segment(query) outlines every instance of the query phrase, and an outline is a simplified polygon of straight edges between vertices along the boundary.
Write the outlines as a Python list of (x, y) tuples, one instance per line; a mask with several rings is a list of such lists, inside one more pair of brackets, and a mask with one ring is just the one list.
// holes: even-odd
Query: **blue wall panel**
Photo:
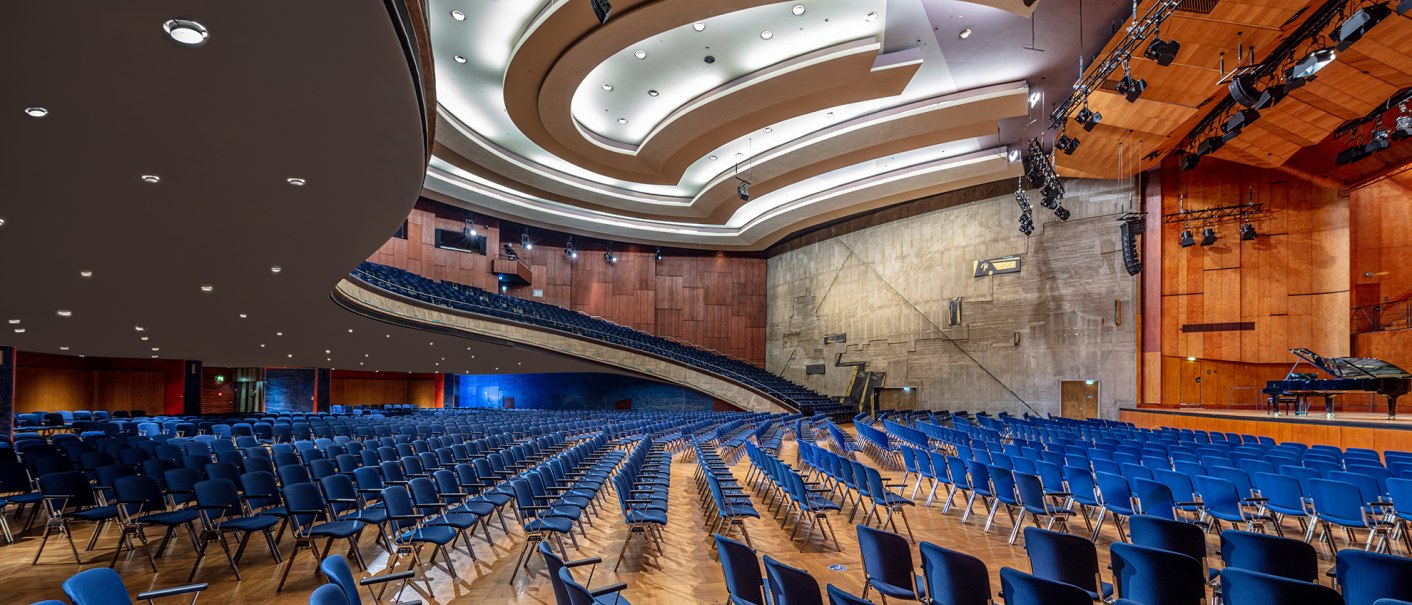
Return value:
[(713, 397), (682, 387), (629, 376), (595, 373), (550, 373), (546, 374), (479, 375), (457, 375), (455, 404), (461, 407), (500, 407), (504, 397), (513, 398), (516, 409), (614, 409), (617, 402), (630, 399), (633, 410), (700, 411), (712, 409)]
[(271, 413), (288, 412), (312, 412), (314, 408), (316, 370), (311, 368), (281, 368), (279, 369), (267, 369), (265, 374), (266, 386), (266, 411)]

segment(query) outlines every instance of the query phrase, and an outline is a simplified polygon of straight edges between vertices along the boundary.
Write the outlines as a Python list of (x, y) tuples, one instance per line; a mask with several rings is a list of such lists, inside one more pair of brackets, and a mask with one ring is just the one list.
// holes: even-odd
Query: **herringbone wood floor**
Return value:
[[(579, 540), (580, 552), (569, 552), (571, 559), (598, 556), (605, 560), (592, 575), (592, 587), (623, 581), (630, 587), (621, 594), (635, 605), (727, 602), (722, 570), (714, 560), (692, 476), (696, 461), (679, 456), (673, 467), (669, 523), (663, 533), (665, 552), (660, 556), (644, 555), (641, 540), (634, 540), (618, 573), (611, 568), (627, 534), (613, 499)], [(508, 538), (496, 526), (494, 548), (476, 539), (477, 563), (462, 550), (452, 555), (459, 578), (452, 579), (443, 568), (430, 571), (434, 595), (404, 593), (403, 600), (418, 598), (429, 604), (534, 603), (553, 605), (554, 598), (540, 555), (531, 557), (530, 572), (510, 582), (516, 558), (525, 539), (512, 522)], [(302, 552), (283, 593), (275, 590), (281, 568), (273, 564), (267, 551), (254, 540), (241, 565), (243, 580), (237, 582), (218, 553), (206, 560), (196, 581), (211, 583), (201, 602), (240, 605), (304, 605), (310, 592), (323, 582), (308, 551)], [(80, 570), (108, 564), (117, 536), (111, 528), (92, 551), (82, 551), (92, 526), (79, 523), (76, 538), (86, 563), (81, 567), (75, 564), (67, 547), (52, 539), (38, 565), (30, 566), (38, 541), (37, 530), (18, 537), (18, 543), (0, 548), (0, 571), (10, 603), (29, 603), (49, 598), (62, 598), (61, 581)], [(816, 532), (811, 542), (789, 541), (788, 532), (767, 516), (747, 523), (756, 550), (810, 571), (822, 585), (831, 583), (859, 595), (864, 585), (855, 531), (847, 521), (848, 506), (843, 517), (832, 520), (842, 549), (823, 543)], [(1006, 544), (1011, 525), (1002, 512), (990, 534), (983, 533), (984, 510), (961, 526), (959, 505), (943, 516), (939, 500), (930, 508), (923, 507), (925, 487), (916, 508), (907, 515), (916, 538), (981, 557), (989, 567), (992, 591), (999, 591), (998, 571), (1007, 565), (1028, 571), (1022, 539), (1013, 547)], [(184, 584), (193, 559), (189, 542), (175, 542), (154, 576), (142, 555), (126, 555), (117, 567), (132, 593)], [(370, 531), (361, 544), (372, 570), (382, 572), (389, 557), (375, 545)], [(1099, 542), (1101, 564), (1107, 566), (1107, 544), (1117, 537), (1109, 523)], [(791, 439), (785, 443), (780, 457), (792, 463), (797, 449)], [(743, 481), (749, 465), (743, 458), (734, 471)], [(1074, 532), (1083, 533), (1082, 520), (1074, 520)], [(281, 545), (288, 558), (289, 537)], [(884, 473), (899, 478), (900, 471)], [(757, 508), (766, 509), (757, 496)], [(864, 455), (865, 463), (877, 464)]]

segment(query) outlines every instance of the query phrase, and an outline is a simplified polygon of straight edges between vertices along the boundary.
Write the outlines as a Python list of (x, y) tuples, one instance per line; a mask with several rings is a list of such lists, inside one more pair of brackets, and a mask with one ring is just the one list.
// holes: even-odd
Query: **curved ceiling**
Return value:
[[(0, 45), (8, 56), (40, 58), (0, 62), (0, 179), (4, 188), (0, 211), (0, 341), (28, 351), (101, 357), (198, 359), (219, 366), (290, 366), (425, 372), (602, 371), (598, 366), (553, 355), (393, 326), (345, 312), (330, 299), (330, 288), (383, 242), (412, 208), (425, 176), (427, 152), (423, 102), (398, 26), (385, 3), (326, 0), (295, 3), (148, 2), (92, 4), (77, 12), (52, 2), (8, 5)], [(183, 47), (165, 34), (162, 23), (177, 17), (200, 21), (210, 34), (201, 46)], [(30, 106), (47, 110), (41, 118), (28, 116)], [(311, 38), (308, 23), (319, 23), (317, 39)]]
[[(1034, 18), (1068, 18), (1071, 1), (999, 0), (976, 4), (951, 0), (817, 0), (790, 2), (755, 0), (615, 0), (610, 20), (600, 25), (586, 2), (559, 0), (492, 2), (436, 0), (429, 9), (433, 53), (438, 72), (439, 124), (425, 195), (475, 211), (606, 238), (722, 249), (762, 249), (792, 231), (843, 215), (980, 182), (1015, 177), (1019, 170), (1006, 153), (1033, 128), (1047, 90), (1064, 93), (1061, 63), (1106, 39), (1098, 26), (1093, 37), (1035, 23)], [(1086, 8), (1084, 22), (1107, 23), (1126, 5), (1110, 0)], [(748, 185), (749, 200), (736, 195), (741, 182)]]

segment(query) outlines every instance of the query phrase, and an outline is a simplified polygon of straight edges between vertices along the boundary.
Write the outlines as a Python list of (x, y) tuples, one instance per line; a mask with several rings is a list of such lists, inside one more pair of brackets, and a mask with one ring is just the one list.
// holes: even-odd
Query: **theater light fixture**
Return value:
[(1188, 153), (1181, 157), (1180, 165), (1182, 170), (1187, 171), (1194, 169), (1199, 165), (1201, 156), (1195, 153)]
[(1395, 124), (1395, 128), (1391, 134), (1392, 140), (1400, 140), (1412, 137), (1412, 116), (1407, 113), (1405, 103), (1401, 108), (1403, 113), (1397, 117)]
[(1195, 245), (1195, 241), (1191, 230), (1188, 228), (1179, 233), (1179, 245), (1183, 248), (1187, 248)]
[(1260, 115), (1260, 111), (1253, 109), (1246, 109), (1234, 113), (1222, 127), (1227, 136), (1224, 138), (1228, 141), (1237, 135), (1248, 125), (1259, 119)]
[(1054, 144), (1055, 149), (1062, 151), (1067, 155), (1072, 155), (1079, 146), (1080, 142), (1077, 138), (1071, 137), (1065, 134), (1061, 134), (1056, 140)]
[(1216, 243), (1218, 238), (1213, 228), (1209, 227), (1205, 227), (1202, 231), (1202, 238), (1200, 243), (1203, 247), (1212, 245)]
[(662, 252), (660, 247), (657, 247), (655, 253), (655, 260), (660, 262), (663, 258)]
[(1240, 241), (1251, 241), (1257, 239), (1258, 234), (1252, 223), (1245, 223), (1240, 226), (1239, 234), (1240, 233)]
[(1343, 51), (1357, 41), (1371, 29), (1391, 14), (1391, 10), (1383, 4), (1372, 4), (1353, 13), (1339, 28), (1331, 37), (1338, 42), (1337, 51)]
[(1133, 103), (1142, 95), (1146, 88), (1147, 84), (1144, 79), (1136, 79), (1131, 76), (1129, 64), (1124, 63), (1124, 77), (1116, 84), (1116, 91), (1120, 94), (1124, 96), (1129, 103)]
[(1068, 221), (1071, 215), (1069, 210), (1063, 206), (1059, 206), (1054, 209), (1054, 215), (1061, 221)]
[(522, 248), (527, 251), (532, 250), (533, 247), (529, 232), (527, 227), (525, 227), (520, 239)]
[(1091, 132), (1094, 128), (1102, 119), (1102, 113), (1091, 111), (1086, 104), (1075, 114), (1075, 121), (1081, 125), (1085, 131)]
[(1154, 61), (1160, 66), (1169, 66), (1174, 60), (1181, 47), (1180, 43), (1176, 40), (1164, 41), (1159, 38), (1154, 37), (1153, 41), (1144, 52), (1144, 56)]
[(737, 187), (737, 194), (738, 198), (742, 201), (749, 201), (750, 197), (748, 186), (749, 184), (746, 182), (740, 182)]
[(610, 0), (589, 0), (590, 7), (600, 24), (604, 24), (610, 18), (612, 11), (612, 6)]
[(1293, 81), (1311, 78), (1324, 67), (1335, 60), (1337, 55), (1334, 49), (1326, 48), (1313, 51), (1302, 59), (1287, 71), (1287, 79)]

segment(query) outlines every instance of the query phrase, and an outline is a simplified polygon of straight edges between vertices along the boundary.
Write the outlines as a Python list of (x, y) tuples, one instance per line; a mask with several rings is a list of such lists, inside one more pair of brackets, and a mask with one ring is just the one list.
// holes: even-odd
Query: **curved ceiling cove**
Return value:
[[(948, 61), (957, 42), (940, 40), (931, 0), (817, 0), (797, 2), (750, 0), (617, 0), (610, 20), (600, 25), (586, 3), (557, 0), (490, 2), (448, 0), (432, 4), (431, 30), (439, 83), (440, 127), (424, 194), (473, 210), (606, 238), (727, 249), (761, 249), (785, 233), (840, 215), (982, 181), (1014, 177), (1020, 169), (1006, 156), (1012, 141), (1001, 138), (1001, 124), (1030, 118), (1030, 89), (1022, 69), (964, 70)], [(1033, 4), (1017, 0), (1013, 6), (970, 5), (947, 16), (985, 27), (996, 24), (1028, 30)]]

